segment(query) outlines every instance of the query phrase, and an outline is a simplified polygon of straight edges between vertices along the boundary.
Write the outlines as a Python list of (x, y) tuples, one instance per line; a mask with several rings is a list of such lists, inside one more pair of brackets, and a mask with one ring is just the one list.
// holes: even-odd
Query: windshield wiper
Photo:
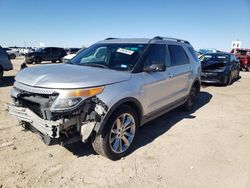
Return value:
[(99, 67), (103, 68), (108, 69), (110, 68), (106, 65), (95, 63), (85, 63), (80, 65), (87, 66)]

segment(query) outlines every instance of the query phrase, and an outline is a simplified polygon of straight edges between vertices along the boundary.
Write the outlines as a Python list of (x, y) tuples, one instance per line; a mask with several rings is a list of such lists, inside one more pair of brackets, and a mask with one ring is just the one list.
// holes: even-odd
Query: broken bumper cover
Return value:
[(59, 138), (60, 136), (59, 132), (60, 130), (61, 122), (59, 121), (51, 121), (45, 120), (41, 118), (29, 109), (27, 108), (19, 107), (15, 106), (12, 104), (7, 104), (7, 109), (6, 109), (9, 113), (9, 114), (14, 116), (18, 118), (19, 120), (30, 123), (33, 127), (43, 134), (48, 136), (52, 138)]

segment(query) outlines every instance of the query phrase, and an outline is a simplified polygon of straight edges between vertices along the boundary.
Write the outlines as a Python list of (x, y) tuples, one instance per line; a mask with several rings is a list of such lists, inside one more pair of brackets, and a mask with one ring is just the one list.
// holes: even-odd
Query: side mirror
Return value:
[(152, 65), (144, 67), (143, 70), (143, 71), (148, 72), (164, 72), (166, 69), (166, 65), (160, 64), (152, 64)]

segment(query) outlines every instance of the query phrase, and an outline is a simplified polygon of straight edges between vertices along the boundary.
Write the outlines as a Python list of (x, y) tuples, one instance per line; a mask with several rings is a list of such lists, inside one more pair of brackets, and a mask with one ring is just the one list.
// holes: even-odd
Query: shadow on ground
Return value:
[[(200, 92), (197, 98), (196, 108), (191, 112), (186, 112), (179, 108), (176, 109), (171, 111), (164, 115), (163, 115), (139, 128), (138, 136), (133, 151), (134, 151), (150, 143), (155, 139), (165, 133), (173, 126), (180, 121), (187, 118), (190, 119), (194, 119), (195, 117), (196, 116), (192, 115), (196, 110), (198, 110), (207, 104), (211, 100), (212, 96), (210, 93), (204, 92)], [(75, 155), (79, 157), (86, 156), (90, 155), (95, 153), (91, 146), (91, 143), (86, 143), (78, 142), (69, 146), (65, 147)]]
[(65, 146), (66, 149), (73, 153), (73, 155), (78, 156), (76, 157), (80, 157), (92, 155), (96, 155), (96, 154), (93, 149), (90, 142), (84, 143), (80, 141), (78, 142), (76, 142), (76, 143)]
[(210, 93), (206, 92), (200, 92), (198, 96), (197, 97), (197, 101), (196, 106), (194, 110), (190, 112), (183, 111), (180, 107), (165, 114), (141, 127), (140, 128), (135, 147), (135, 150), (146, 145), (150, 143), (155, 139), (165, 133), (178, 122), (184, 119), (193, 119), (197, 117), (191, 114), (193, 114), (193, 113), (201, 108), (207, 104), (211, 100), (212, 96)]
[(12, 86), (13, 85), (15, 80), (14, 77), (15, 76), (5, 76), (1, 79), (3, 80), (0, 82), (0, 89), (1, 87), (5, 87)]

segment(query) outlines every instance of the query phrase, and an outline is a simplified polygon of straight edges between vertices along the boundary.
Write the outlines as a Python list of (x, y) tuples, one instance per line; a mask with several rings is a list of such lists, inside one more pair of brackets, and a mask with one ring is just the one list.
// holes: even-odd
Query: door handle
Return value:
[(169, 72), (168, 75), (169, 78), (172, 78), (173, 77), (173, 73), (171, 72)]

